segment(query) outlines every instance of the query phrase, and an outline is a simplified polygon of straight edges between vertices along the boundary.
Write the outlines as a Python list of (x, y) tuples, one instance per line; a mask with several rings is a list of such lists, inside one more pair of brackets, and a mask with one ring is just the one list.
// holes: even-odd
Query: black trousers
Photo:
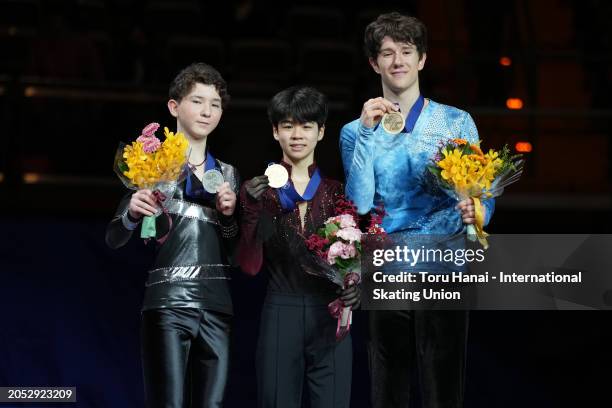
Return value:
[(229, 339), (231, 323), (230, 315), (207, 310), (188, 308), (148, 309), (142, 313), (141, 338), (146, 408), (181, 408), (185, 407), (202, 408), (222, 407), (229, 363)]
[[(256, 358), (258, 391), (258, 408), (301, 408), (303, 397), (309, 400), (311, 408), (348, 408), (350, 401), (350, 391), (352, 372), (352, 343), (349, 335), (340, 342), (335, 341), (336, 320), (329, 314), (326, 303), (312, 297), (298, 295), (269, 293), (263, 307)], [(304, 388), (307, 395), (302, 396)]]
[(463, 407), (466, 350), (468, 326), (468, 311), (440, 311), (422, 310), (420, 311), (369, 311), (369, 342), (368, 346), (371, 381), (372, 408), (408, 408), (411, 395), (410, 382), (411, 370), (416, 367), (424, 408), (458, 408)]

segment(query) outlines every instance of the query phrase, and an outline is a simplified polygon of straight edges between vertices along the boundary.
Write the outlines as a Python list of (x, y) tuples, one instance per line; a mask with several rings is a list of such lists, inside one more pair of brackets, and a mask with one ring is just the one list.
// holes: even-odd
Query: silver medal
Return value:
[(209, 193), (213, 194), (217, 193), (220, 187), (225, 181), (223, 176), (221, 172), (215, 169), (211, 169), (206, 171), (203, 175), (202, 180), (202, 184), (205, 190)]

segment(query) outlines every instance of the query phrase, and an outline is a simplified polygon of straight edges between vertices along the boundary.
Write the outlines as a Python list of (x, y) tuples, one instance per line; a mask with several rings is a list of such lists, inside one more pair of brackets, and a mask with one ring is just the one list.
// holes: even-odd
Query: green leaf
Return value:
[(118, 161), (118, 167), (119, 169), (122, 173), (125, 172), (129, 170), (129, 168), (125, 162), (123, 161)]
[(337, 257), (336, 260), (336, 265), (340, 268), (344, 269), (348, 268), (349, 265), (350, 267), (350, 260), (339, 258), (341, 257)]
[(338, 227), (335, 223), (330, 223), (325, 226), (325, 236), (327, 237), (331, 236), (334, 232), (338, 231), (339, 228)]
[(428, 170), (435, 176), (439, 178), (440, 176), (441, 178), (441, 170), (439, 167), (429, 166), (428, 165)]

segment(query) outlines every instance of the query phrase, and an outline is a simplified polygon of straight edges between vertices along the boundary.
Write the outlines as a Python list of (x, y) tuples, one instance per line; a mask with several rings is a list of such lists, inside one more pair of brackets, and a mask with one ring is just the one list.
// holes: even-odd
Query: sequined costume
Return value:
[[(475, 144), (479, 139), (477, 130), (473, 120), (467, 112), (429, 100), (423, 109), (412, 132), (393, 135), (386, 133), (381, 126), (371, 128), (363, 127), (358, 119), (344, 126), (341, 133), (340, 144), (346, 180), (346, 192), (348, 197), (355, 202), (360, 213), (364, 214), (383, 201), (387, 215), (383, 220), (383, 226), (388, 233), (415, 234), (455, 234), (464, 229), (459, 212), (454, 209), (456, 202), (441, 191), (431, 191), (425, 183), (427, 169), (439, 146), (438, 142), (456, 138), (463, 138)], [(489, 221), (494, 208), (494, 199), (482, 201), (486, 208), (485, 226)]]
[[(327, 305), (337, 296), (335, 292), (338, 287), (325, 279), (305, 272), (299, 255), (291, 245), (297, 239), (303, 239), (300, 234), (306, 237), (313, 233), (330, 217), (334, 215), (334, 203), (344, 188), (340, 183), (324, 177), (312, 200), (308, 201), (303, 230), (298, 209), (288, 212), (283, 211), (276, 190), (268, 188), (257, 201), (250, 197), (243, 185), (240, 196), (241, 210), (241, 235), (239, 247), (239, 263), (246, 273), (254, 275), (263, 267), (267, 268), (269, 278), (266, 298), (262, 312), (257, 351), (258, 407), (297, 408), (302, 407), (302, 389), (307, 390), (311, 408), (349, 406), (352, 362), (352, 348), (350, 335), (337, 344), (335, 339), (336, 321), (328, 312)], [(283, 161), (283, 165), (291, 175), (291, 166)], [(317, 166), (313, 165), (308, 169), (311, 176)]]
[[(158, 237), (168, 234), (165, 242), (157, 247), (157, 254), (147, 278), (143, 307), (141, 334), (146, 407), (181, 407), (186, 406), (185, 396), (191, 400), (192, 407), (221, 407), (227, 378), (231, 316), (233, 312), (228, 282), (230, 278), (231, 258), (238, 240), (238, 225), (234, 216), (227, 217), (216, 212), (214, 198), (203, 200), (190, 197), (187, 193), (184, 182), (179, 185), (172, 197), (166, 201), (165, 206), (172, 220), (171, 228), (164, 213), (157, 218)], [(131, 196), (129, 193), (121, 202), (115, 216), (107, 228), (106, 241), (111, 248), (122, 247), (132, 236), (132, 232), (126, 228), (125, 219)], [(217, 167), (237, 195), (240, 183), (235, 167), (217, 160)], [(201, 187), (201, 181), (191, 173), (191, 184)], [(192, 385), (189, 391), (184, 390), (190, 380)]]
[[(347, 183), (346, 195), (355, 202), (360, 213), (366, 213), (382, 202), (387, 213), (382, 225), (396, 244), (407, 243), (417, 235), (432, 234), (450, 236), (463, 232), (464, 227), (460, 214), (455, 208), (457, 201), (431, 186), (427, 181), (427, 166), (438, 150), (440, 141), (461, 137), (472, 143), (478, 142), (478, 133), (472, 117), (465, 111), (429, 100), (421, 112), (411, 133), (405, 130), (397, 135), (388, 134), (382, 127), (368, 128), (362, 125), (359, 119), (345, 125), (341, 132), (340, 144)], [(468, 322), (466, 311), (369, 311), (370, 334), (369, 353), (372, 384), (372, 400), (374, 408), (409, 407), (410, 389), (410, 368), (417, 366), (423, 393), (422, 397), (425, 407), (461, 407), (463, 403), (465, 352)], [(485, 225), (490, 221), (494, 208), (494, 200), (483, 200), (486, 211)]]

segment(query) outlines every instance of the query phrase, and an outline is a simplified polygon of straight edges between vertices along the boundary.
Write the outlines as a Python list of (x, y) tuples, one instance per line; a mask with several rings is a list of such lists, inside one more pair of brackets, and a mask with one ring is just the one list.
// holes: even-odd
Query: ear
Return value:
[(368, 61), (370, 65), (377, 74), (380, 74), (380, 69), (376, 60), (375, 59), (370, 57), (369, 59), (368, 57)]
[(317, 141), (321, 141), (323, 138), (324, 137), (325, 125), (324, 125), (319, 128)]
[(179, 104), (176, 100), (172, 99), (171, 99), (167, 102), (167, 106), (171, 115), (176, 118), (178, 117), (178, 104)]
[(426, 53), (423, 53), (418, 63), (418, 69), (419, 71), (423, 69), (424, 67), (427, 55)]
[(278, 130), (277, 126), (274, 125), (272, 126), (273, 134), (274, 139), (278, 141), (279, 139), (278, 134)]

